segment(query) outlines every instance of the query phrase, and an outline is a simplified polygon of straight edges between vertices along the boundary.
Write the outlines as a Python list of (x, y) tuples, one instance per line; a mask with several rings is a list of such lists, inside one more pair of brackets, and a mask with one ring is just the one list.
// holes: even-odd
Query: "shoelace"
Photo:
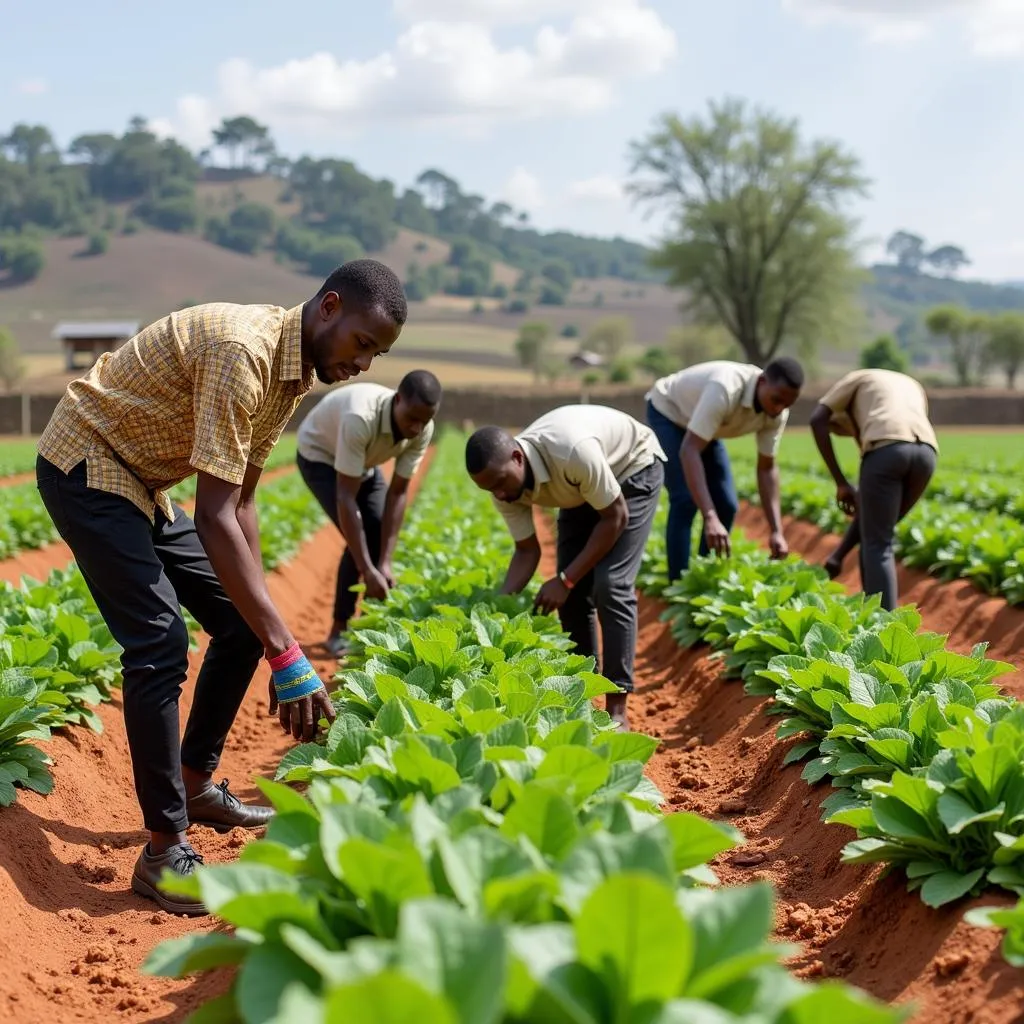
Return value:
[(225, 778), (221, 783), (215, 785), (214, 788), (220, 791), (224, 802), (229, 808), (236, 809), (241, 807), (241, 801), (231, 793), (229, 791), (229, 780)]
[(171, 861), (171, 867), (174, 872), (181, 875), (191, 875), (200, 866), (204, 863), (204, 858), (188, 845), (182, 845), (172, 848), (175, 852)]

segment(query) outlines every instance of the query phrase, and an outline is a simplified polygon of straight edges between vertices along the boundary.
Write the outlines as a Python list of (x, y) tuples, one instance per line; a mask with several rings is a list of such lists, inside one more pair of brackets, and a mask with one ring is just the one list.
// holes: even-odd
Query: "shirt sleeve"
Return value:
[(366, 473), (366, 453), (372, 439), (372, 427), (362, 416), (350, 413), (341, 415), (339, 420), (338, 433), (334, 462), (335, 471), (342, 475), (359, 478)]
[(512, 503), (502, 502), (492, 496), (492, 502), (503, 518), (514, 541), (519, 542), (535, 535), (535, 529), (531, 506), (516, 502)]
[(208, 345), (197, 357), (194, 367), (194, 437), (190, 463), (196, 470), (237, 485), (243, 482), (250, 454), (254, 418), (263, 397), (261, 379), (253, 357), (244, 347), (230, 343)]
[(426, 453), (433, 435), (434, 424), (432, 420), (425, 427), (418, 437), (409, 444), (396, 461), (394, 473), (408, 480), (414, 476)]
[(836, 414), (846, 413), (852, 400), (859, 382), (853, 373), (839, 380), (824, 396), (819, 399), (820, 404), (824, 405)]
[(757, 448), (759, 454), (772, 458), (776, 457), (782, 436), (789, 417), (789, 409), (781, 413), (776, 424), (758, 431), (756, 436)]
[(701, 396), (687, 425), (686, 430), (709, 442), (715, 439), (721, 425), (728, 415), (730, 407), (730, 396), (725, 386), (717, 381), (711, 381), (703, 388)]
[(598, 512), (611, 505), (621, 495), (621, 487), (616, 479), (602, 447), (596, 438), (586, 438), (575, 446), (569, 458), (565, 471), (566, 479), (571, 483), (579, 487), (582, 498)]

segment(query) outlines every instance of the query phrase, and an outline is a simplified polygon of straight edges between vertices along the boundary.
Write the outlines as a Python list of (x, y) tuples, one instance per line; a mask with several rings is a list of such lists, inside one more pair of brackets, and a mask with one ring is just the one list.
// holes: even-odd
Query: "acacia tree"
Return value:
[(986, 352), (986, 361), (1005, 372), (1008, 389), (1014, 389), (1016, 377), (1024, 363), (1024, 314), (1009, 312), (992, 318), (989, 339)]
[(942, 305), (932, 309), (924, 320), (929, 333), (948, 342), (950, 350), (950, 357), (958, 384), (964, 388), (975, 382), (991, 331), (991, 319), (983, 314), (977, 314), (954, 305)]
[(527, 322), (521, 326), (515, 343), (515, 347), (520, 363), (524, 368), (532, 370), (536, 379), (541, 378), (549, 350), (549, 344), (551, 336), (551, 328), (547, 322)]
[(802, 142), (797, 123), (763, 111), (749, 112), (742, 101), (731, 100), (711, 105), (708, 118), (684, 121), (675, 115), (664, 115), (646, 138), (632, 145), (633, 178), (628, 187), (633, 198), (650, 206), (669, 207), (670, 229), (652, 261), (668, 272), (669, 284), (686, 290), (685, 308), (705, 322), (720, 322), (728, 329), (750, 361), (762, 365), (784, 344), (811, 354), (817, 342), (835, 336), (847, 322), (857, 281), (853, 238), (854, 224), (844, 212), (845, 203), (867, 190), (857, 159), (830, 141)]

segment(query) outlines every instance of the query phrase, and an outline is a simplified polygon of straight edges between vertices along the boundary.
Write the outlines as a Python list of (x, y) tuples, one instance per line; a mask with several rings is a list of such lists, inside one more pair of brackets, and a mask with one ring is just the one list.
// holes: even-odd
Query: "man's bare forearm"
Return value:
[(499, 591), (503, 594), (512, 594), (521, 592), (531, 581), (540, 562), (541, 552), (539, 545), (535, 548), (529, 547), (523, 548), (517, 547), (510, 562), (505, 579)]
[(762, 508), (770, 529), (774, 533), (782, 532), (782, 524), (780, 490), (780, 478), (778, 466), (774, 465), (770, 468), (758, 469), (757, 474), (758, 489)]
[(346, 491), (338, 491), (337, 504), (340, 526), (348, 549), (351, 553), (361, 574), (365, 577), (373, 566), (365, 534), (362, 517), (354, 495)]
[(389, 488), (386, 498), (382, 524), (381, 545), (381, 560), (383, 564), (390, 565), (404, 518), (408, 501), (408, 494), (406, 490), (398, 492)]

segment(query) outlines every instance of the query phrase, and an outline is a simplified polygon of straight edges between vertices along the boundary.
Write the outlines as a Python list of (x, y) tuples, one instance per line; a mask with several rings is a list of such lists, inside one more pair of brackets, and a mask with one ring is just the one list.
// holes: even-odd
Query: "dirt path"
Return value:
[[(681, 650), (660, 618), (662, 603), (641, 597), (635, 696), (629, 701), (632, 725), (662, 740), (647, 772), (665, 794), (672, 810), (688, 810), (735, 824), (746, 835), (746, 845), (716, 860), (715, 868), (725, 884), (739, 884), (762, 878), (774, 884), (778, 895), (777, 930), (779, 939), (802, 944), (792, 966), (801, 977), (840, 977), (884, 1000), (918, 1004), (913, 1024), (1010, 1024), (1024, 1020), (1024, 973), (1008, 966), (999, 953), (1000, 934), (964, 925), (961, 920), (966, 903), (939, 912), (926, 907), (898, 875), (882, 879), (880, 869), (841, 865), (840, 850), (855, 834), (848, 828), (821, 823), (819, 804), (832, 791), (823, 785), (812, 788), (800, 778), (801, 767), (781, 764), (789, 745), (773, 738), (777, 723), (763, 713), (764, 700), (745, 696), (741, 682), (723, 682), (719, 668), (704, 652)], [(959, 624), (964, 646), (988, 638), (1001, 657), (1024, 664), (1023, 620), (1009, 627), (1018, 644), (1002, 635), (1008, 624), (1006, 602), (990, 602), (990, 619)], [(926, 627), (946, 631), (939, 621), (953, 597), (934, 590), (935, 580), (916, 581), (936, 610), (924, 609)], [(543, 571), (554, 571), (552, 523), (538, 517), (545, 550)], [(786, 530), (794, 550), (802, 551), (798, 528)], [(987, 897), (974, 905), (1010, 901)], [(754, 518), (740, 522), (750, 534)]]
[[(210, 927), (210, 918), (194, 920), (166, 914), (130, 891), (131, 869), (146, 838), (141, 826), (119, 700), (98, 708), (105, 732), (98, 736), (84, 729), (65, 730), (44, 747), (54, 760), (55, 789), (47, 798), (21, 791), (16, 805), (0, 810), (0, 907), (4, 908), (0, 936), (0, 1019), (25, 1024), (51, 1024), (55, 1021), (179, 1022), (226, 983), (222, 976), (182, 982), (144, 977), (137, 969), (154, 946), (163, 939)], [(294, 560), (268, 575), (273, 599), (303, 645), (321, 642), (330, 627), (338, 559), (344, 544), (332, 523), (311, 537)], [(231, 778), (233, 790), (245, 799), (259, 796), (252, 778), (271, 775), (293, 742), (268, 715), (268, 669), (261, 664), (229, 737), (217, 778)], [(193, 828), (189, 839), (208, 864), (232, 860), (251, 835), (241, 830), (222, 836), (206, 828)], [(60, 545), (50, 545), (32, 562), (36, 576), (67, 564)], [(205, 644), (204, 636), (199, 653), (190, 654), (190, 672), (180, 700), (183, 729)], [(325, 682), (332, 678), (336, 662), (312, 656), (313, 661)], [(428, 467), (433, 450), (410, 488), (413, 496)], [(0, 579), (12, 570), (9, 564), (0, 564)]]

